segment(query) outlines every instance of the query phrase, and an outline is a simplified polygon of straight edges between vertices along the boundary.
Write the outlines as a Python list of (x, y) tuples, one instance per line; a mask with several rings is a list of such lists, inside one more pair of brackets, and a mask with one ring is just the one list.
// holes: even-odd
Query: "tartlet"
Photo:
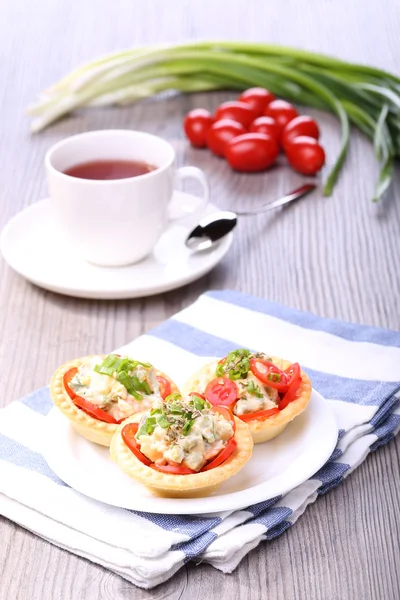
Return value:
[[(290, 363), (289, 361), (262, 353), (252, 353), (244, 348), (230, 352), (224, 359), (207, 364), (189, 378), (183, 389), (183, 395), (195, 390), (202, 392), (211, 403), (227, 405), (238, 418), (244, 420), (248, 425), (255, 443), (261, 443), (277, 437), (294, 418), (304, 411), (310, 401), (312, 388), (310, 379), (297, 363)], [(212, 393), (213, 389), (218, 391), (216, 395)], [(261, 381), (256, 374), (263, 377)]]
[(198, 393), (182, 400), (179, 394), (167, 399), (165, 403), (144, 414), (131, 417), (120, 426), (113, 437), (110, 449), (111, 457), (122, 471), (146, 486), (156, 495), (167, 497), (199, 497), (211, 494), (219, 484), (236, 474), (250, 458), (253, 446), (252, 436), (247, 425), (233, 416), (228, 409), (213, 407)]
[[(50, 394), (53, 402), (70, 421), (75, 430), (81, 435), (92, 442), (105, 446), (110, 446), (111, 440), (120, 423), (129, 417), (150, 407), (170, 394), (178, 391), (177, 386), (168, 376), (147, 363), (141, 363), (128, 357), (112, 354), (108, 355), (93, 355), (72, 360), (59, 367), (51, 379)], [(95, 371), (93, 367), (99, 367), (100, 371)], [(93, 386), (93, 380), (97, 386)]]

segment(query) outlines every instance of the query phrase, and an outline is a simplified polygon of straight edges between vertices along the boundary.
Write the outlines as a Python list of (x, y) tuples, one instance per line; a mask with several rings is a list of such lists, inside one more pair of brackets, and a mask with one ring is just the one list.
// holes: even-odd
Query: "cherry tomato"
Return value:
[(264, 359), (256, 358), (250, 358), (250, 369), (257, 379), (269, 387), (276, 389), (280, 392), (285, 392), (288, 388), (289, 376), (273, 363)]
[(218, 108), (215, 113), (215, 120), (227, 119), (225, 118), (231, 119), (240, 123), (246, 128), (248, 128), (254, 119), (258, 116), (255, 110), (248, 104), (243, 102), (234, 101), (230, 101), (221, 104)]
[(279, 141), (280, 134), (280, 130), (274, 119), (272, 117), (262, 116), (254, 120), (250, 127), (250, 132), (255, 133), (260, 133), (269, 135), (275, 139)]
[(241, 415), (239, 417), (242, 421), (247, 422), (252, 420), (265, 419), (266, 419), (278, 413), (280, 409), (278, 408), (271, 408), (273, 409), (269, 409), (252, 413)]
[(238, 390), (235, 382), (226, 377), (218, 377), (209, 382), (205, 390), (205, 395), (208, 401), (213, 405), (229, 406), (238, 399)]
[(207, 144), (209, 149), (218, 156), (225, 157), (225, 152), (226, 144), (234, 138), (246, 132), (246, 129), (238, 122), (231, 119), (223, 119), (218, 121), (211, 126), (207, 133)]
[(196, 471), (182, 465), (158, 465), (153, 463), (149, 465), (153, 469), (163, 473), (180, 475), (184, 475), (195, 474)]
[(216, 467), (225, 462), (228, 457), (233, 453), (237, 446), (236, 440), (232, 436), (228, 442), (224, 449), (222, 449), (220, 453), (212, 460), (201, 469), (201, 472), (207, 471), (212, 469)]
[(269, 167), (275, 162), (279, 152), (278, 142), (271, 136), (259, 133), (248, 133), (237, 137), (231, 140), (226, 147), (226, 157), (229, 164), (233, 169), (242, 172), (256, 172), (261, 171)]
[(165, 400), (171, 393), (171, 383), (167, 378), (158, 375), (156, 378), (159, 384), (160, 388), (160, 394), (163, 400)]
[(313, 138), (305, 136), (299, 136), (290, 141), (285, 148), (285, 154), (291, 166), (299, 172), (305, 175), (314, 175), (322, 168), (325, 162), (325, 153), (321, 145)]
[(220, 414), (228, 421), (232, 422), (232, 425), (234, 433), (236, 432), (236, 424), (233, 413), (231, 412), (230, 408), (229, 408), (225, 406), (212, 406), (212, 411), (218, 414)]
[(276, 122), (278, 127), (281, 134), (286, 125), (292, 120), (298, 116), (298, 112), (294, 106), (288, 102), (284, 100), (277, 99), (271, 102), (265, 109), (264, 114), (266, 116), (272, 117)]
[(132, 452), (141, 462), (147, 466), (151, 466), (152, 461), (145, 456), (140, 450), (140, 446), (137, 441), (135, 436), (138, 430), (138, 423), (129, 423), (122, 428), (121, 434), (122, 438), (125, 443)]
[(200, 108), (190, 111), (186, 116), (184, 122), (184, 130), (186, 135), (193, 146), (198, 147), (206, 147), (207, 144), (206, 139), (207, 132), (215, 120), (209, 111)]
[(63, 381), (65, 389), (75, 405), (86, 413), (90, 416), (98, 420), (109, 423), (113, 424), (117, 424), (122, 421), (118, 421), (110, 415), (105, 411), (89, 401), (82, 397), (75, 394), (73, 390), (69, 387), (69, 383), (78, 371), (78, 368), (71, 368), (65, 373), (63, 377)]
[(320, 135), (319, 129), (318, 125), (315, 120), (308, 116), (298, 116), (289, 122), (285, 127), (282, 133), (281, 139), (281, 143), (284, 149), (287, 144), (295, 138), (301, 136), (307, 136), (318, 140)]
[(302, 380), (301, 376), (292, 380), (287, 391), (283, 397), (279, 404), (279, 409), (280, 411), (286, 408), (290, 402), (296, 399), (298, 390), (300, 386)]
[(245, 90), (239, 97), (237, 101), (248, 103), (259, 117), (262, 115), (267, 105), (271, 102), (277, 98), (270, 91), (264, 88), (256, 87)]

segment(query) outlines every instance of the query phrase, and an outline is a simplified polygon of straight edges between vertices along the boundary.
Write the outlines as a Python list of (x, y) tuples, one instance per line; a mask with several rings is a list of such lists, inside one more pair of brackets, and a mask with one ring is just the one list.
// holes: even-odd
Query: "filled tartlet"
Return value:
[(70, 421), (73, 427), (83, 436), (91, 441), (109, 447), (112, 438), (120, 423), (133, 415), (146, 410), (178, 390), (173, 381), (165, 374), (156, 370), (151, 364), (137, 361), (129, 357), (110, 354), (89, 356), (73, 360), (61, 366), (55, 373), (50, 384), (50, 392), (53, 402)]
[(248, 424), (255, 443), (265, 442), (279, 435), (291, 421), (305, 409), (310, 399), (312, 389), (310, 380), (298, 363), (291, 363), (285, 360), (267, 355), (261, 352), (253, 353), (246, 349), (238, 349), (231, 352), (221, 360), (208, 364), (193, 375), (184, 386), (183, 393), (187, 394), (195, 390), (202, 393), (213, 406), (228, 406), (237, 418)]
[(143, 484), (158, 495), (173, 497), (192, 497), (210, 494), (218, 484), (231, 477), (241, 469), (250, 458), (253, 446), (253, 441), (248, 426), (237, 418), (226, 407), (212, 406), (201, 394), (193, 393), (184, 399), (178, 394), (173, 394), (144, 414), (131, 417), (119, 427), (112, 440), (110, 449), (111, 457), (123, 471)]

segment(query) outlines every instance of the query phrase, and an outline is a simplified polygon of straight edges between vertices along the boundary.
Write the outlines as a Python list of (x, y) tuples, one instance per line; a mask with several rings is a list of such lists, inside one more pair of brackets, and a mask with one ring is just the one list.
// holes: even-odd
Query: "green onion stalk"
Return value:
[(324, 188), (325, 195), (331, 194), (347, 155), (351, 122), (371, 139), (377, 159), (380, 163), (380, 172), (373, 196), (374, 201), (380, 200), (392, 181), (395, 161), (400, 155), (400, 78), (380, 69), (364, 65), (354, 64), (327, 56), (292, 48), (260, 43), (217, 41), (207, 41), (182, 44), (137, 48), (113, 53), (80, 66), (40, 95), (36, 103), (26, 110), (33, 118), (31, 130), (37, 133), (62, 116), (81, 106), (123, 105), (167, 91), (186, 93), (224, 89), (242, 90), (254, 86), (265, 87), (275, 94), (298, 103), (333, 112), (338, 118), (341, 128), (341, 142), (339, 152), (327, 177)]

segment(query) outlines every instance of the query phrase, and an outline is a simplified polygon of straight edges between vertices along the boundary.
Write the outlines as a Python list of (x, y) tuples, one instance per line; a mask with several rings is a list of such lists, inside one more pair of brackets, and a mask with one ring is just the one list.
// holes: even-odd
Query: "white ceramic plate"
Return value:
[(317, 472), (330, 456), (337, 442), (337, 427), (333, 413), (321, 395), (313, 390), (311, 400), (305, 412), (291, 422), (281, 435), (267, 443), (255, 445), (251, 459), (239, 473), (219, 486), (215, 493), (205, 498), (185, 499), (173, 499), (154, 497), (147, 488), (121, 472), (109, 456), (109, 450), (88, 441), (77, 434), (63, 415), (55, 408), (48, 414), (47, 437), (45, 444), (45, 457), (50, 467), (63, 481), (82, 494), (111, 505), (134, 510), (156, 513), (173, 514), (204, 514), (244, 508), (287, 492), (300, 484)]
[[(183, 213), (189, 215), (177, 224), (171, 225), (161, 237), (152, 254), (139, 263), (125, 267), (111, 268), (95, 266), (85, 261), (77, 255), (66, 239), (61, 235), (52, 211), (52, 204), (50, 199), (41, 200), (22, 211), (10, 220), (3, 230), (0, 241), (1, 251), (8, 264), (17, 272), (30, 281), (43, 288), (63, 294), (80, 297), (102, 299), (117, 299), (141, 297), (165, 292), (187, 284), (203, 276), (216, 266), (229, 250), (233, 238), (232, 233), (227, 236), (215, 247), (207, 251), (194, 253), (185, 247), (184, 241), (198, 219), (196, 211), (200, 200), (195, 196), (181, 192), (175, 192), (172, 204), (176, 201), (176, 205), (184, 204)], [(209, 214), (219, 210), (215, 205), (209, 204), (204, 214)], [(174, 212), (173, 204), (170, 211)]]

